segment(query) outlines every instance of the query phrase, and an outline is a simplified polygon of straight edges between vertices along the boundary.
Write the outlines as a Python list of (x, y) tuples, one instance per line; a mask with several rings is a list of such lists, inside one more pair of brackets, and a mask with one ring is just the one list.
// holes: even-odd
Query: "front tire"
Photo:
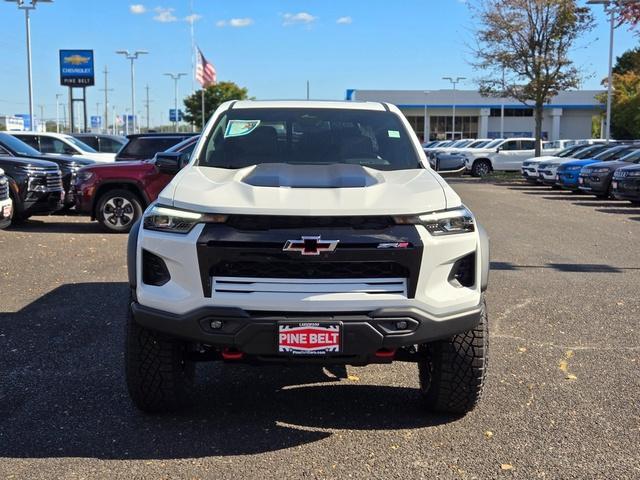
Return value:
[(474, 409), (481, 397), (485, 381), (488, 358), (488, 319), (486, 311), (486, 304), (483, 297), (480, 323), (473, 329), (456, 335), (447, 339), (424, 345), (420, 348), (425, 356), (418, 364), (420, 388), (424, 406), (430, 410), (440, 412), (458, 414), (465, 414)]
[(188, 344), (184, 342), (145, 328), (136, 323), (129, 308), (127, 323), (125, 354), (125, 367), (126, 383), (130, 397), (137, 408), (146, 413), (160, 413), (176, 411), (192, 403), (195, 380), (195, 363), (186, 359)]
[(490, 174), (492, 169), (491, 164), (488, 160), (476, 160), (473, 165), (471, 171), (472, 176), (477, 177), (484, 177)]
[(136, 221), (141, 217), (143, 210), (141, 203), (137, 195), (130, 191), (122, 189), (116, 189), (108, 191), (102, 195), (98, 201), (96, 211), (96, 218), (103, 228), (109, 232), (124, 233), (128, 232)]

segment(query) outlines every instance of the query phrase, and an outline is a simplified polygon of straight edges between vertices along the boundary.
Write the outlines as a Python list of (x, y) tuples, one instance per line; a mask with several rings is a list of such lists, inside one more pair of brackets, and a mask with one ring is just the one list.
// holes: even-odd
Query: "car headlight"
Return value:
[(395, 218), (396, 224), (404, 224), (423, 225), (432, 236), (438, 236), (475, 232), (475, 220), (472, 213), (466, 207), (462, 206), (454, 209), (413, 216), (400, 216)]
[(602, 167), (600, 168), (596, 168), (591, 171), (591, 173), (608, 173), (612, 170), (610, 168), (606, 167)]
[(228, 215), (208, 214), (188, 211), (159, 205), (155, 205), (144, 214), (143, 227), (146, 229), (174, 233), (186, 234), (192, 230), (194, 226), (200, 223), (225, 223), (228, 218)]
[(640, 177), (640, 170), (636, 171), (629, 171), (628, 175), (626, 176), (639, 177)]
[(93, 178), (94, 177), (94, 173), (90, 171), (81, 171), (81, 170), (76, 172), (76, 179), (78, 183), (82, 183), (87, 182)]

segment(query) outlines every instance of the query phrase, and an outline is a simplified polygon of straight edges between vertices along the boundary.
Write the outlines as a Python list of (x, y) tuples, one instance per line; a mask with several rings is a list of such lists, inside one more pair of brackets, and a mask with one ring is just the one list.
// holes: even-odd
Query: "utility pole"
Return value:
[(456, 87), (459, 82), (466, 79), (466, 77), (456, 77), (455, 79), (451, 77), (443, 77), (444, 80), (448, 80), (452, 83), (453, 87), (453, 94), (452, 117), (452, 122), (453, 126), (452, 131), (452, 140), (456, 139), (455, 134), (456, 136)]
[(59, 111), (59, 98), (63, 96), (62, 94), (57, 94), (55, 95), (56, 101), (56, 133), (60, 133)]
[(123, 55), (130, 61), (131, 87), (131, 111), (133, 118), (132, 133), (136, 133), (135, 96), (135, 69), (134, 62), (140, 55), (144, 54), (148, 54), (149, 52), (141, 50), (135, 51), (131, 53), (127, 50), (120, 50), (115, 53)]
[(187, 75), (186, 73), (166, 73), (163, 75), (169, 76), (174, 82), (174, 112), (175, 116), (174, 126), (176, 133), (178, 130), (179, 113), (178, 110), (178, 82), (180, 78)]
[(108, 69), (106, 65), (103, 72), (104, 76), (104, 88), (100, 90), (105, 92), (104, 93), (104, 131), (108, 134), (108, 118), (109, 112), (108, 93), (114, 90), (108, 88)]
[(310, 83), (308, 79), (306, 82), (306, 99), (309, 100), (310, 98)]
[(147, 133), (150, 129), (150, 103), (149, 92), (150, 88), (148, 84), (147, 84), (145, 88), (146, 92), (146, 100), (145, 104), (146, 112), (146, 125)]
[(40, 123), (44, 122), (44, 126), (45, 124), (45, 132), (46, 130), (46, 121), (45, 123), (44, 120), (44, 105), (40, 104), (39, 106), (40, 112)]

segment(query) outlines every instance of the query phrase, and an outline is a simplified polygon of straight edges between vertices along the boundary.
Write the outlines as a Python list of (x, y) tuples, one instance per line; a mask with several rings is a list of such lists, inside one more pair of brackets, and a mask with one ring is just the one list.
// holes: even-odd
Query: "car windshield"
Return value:
[(621, 161), (628, 162), (638, 163), (639, 160), (640, 162), (640, 149), (635, 149), (637, 150), (632, 150), (630, 153), (626, 151), (626, 155), (620, 158)]
[(626, 146), (618, 149), (613, 149), (612, 151), (608, 151), (598, 157), (600, 159), (608, 161), (613, 161), (618, 160), (626, 156), (630, 151), (634, 151), (637, 147)]
[(15, 155), (22, 156), (40, 156), (41, 154), (39, 151), (24, 142), (13, 136), (9, 134), (4, 133), (0, 133), (0, 145), (5, 146), (8, 150), (12, 151)]
[(79, 148), (81, 151), (89, 153), (98, 153), (96, 150), (83, 142), (73, 137), (69, 136), (64, 136), (65, 140)]
[(476, 141), (467, 146), (466, 148), (481, 148), (487, 145), (490, 142), (485, 140), (486, 141)]
[(569, 147), (557, 153), (555, 156), (562, 158), (570, 157), (575, 153), (585, 148), (585, 146), (581, 146), (576, 145)]
[(580, 151), (572, 156), (572, 158), (577, 159), (582, 159), (591, 158), (602, 152), (611, 148), (610, 146), (604, 145), (600, 145), (596, 146), (591, 146)]
[(471, 143), (472, 143), (472, 140), (461, 140), (457, 142), (456, 142), (451, 146), (457, 148), (461, 148), (465, 147)]
[(312, 165), (355, 164), (381, 170), (398, 170), (422, 168), (411, 138), (400, 118), (394, 113), (383, 111), (319, 108), (254, 108), (228, 110), (218, 119), (201, 152), (197, 164), (203, 166), (232, 169), (238, 169), (253, 165), (273, 163), (284, 163), (294, 165)]
[(483, 148), (493, 148), (495, 147), (503, 141), (503, 139), (496, 139), (492, 141), (485, 145), (484, 146)]

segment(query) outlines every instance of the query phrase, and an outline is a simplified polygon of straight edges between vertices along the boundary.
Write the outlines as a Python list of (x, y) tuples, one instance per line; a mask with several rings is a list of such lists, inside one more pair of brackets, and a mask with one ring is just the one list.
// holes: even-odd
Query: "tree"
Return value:
[[(231, 82), (221, 82), (208, 87), (204, 90), (205, 104), (205, 115), (207, 118), (223, 103), (230, 100), (242, 100), (248, 98), (248, 89), (239, 87), (236, 83)], [(184, 116), (185, 121), (192, 123), (200, 127), (202, 124), (202, 105), (201, 94), (202, 90), (198, 90), (192, 95), (188, 97), (183, 101), (186, 108), (186, 112)]]
[(640, 138), (640, 72), (634, 71), (630, 71), (626, 73), (613, 75), (613, 85), (614, 91), (612, 105), (611, 128), (612, 136), (617, 139), (622, 140), (626, 140)]
[(594, 20), (589, 8), (579, 6), (576, 0), (480, 0), (480, 5), (473, 7), (479, 28), (475, 35), (476, 45), (474, 51), (476, 59), (472, 64), (486, 75), (479, 80), (481, 94), (511, 97), (534, 108), (536, 148), (536, 156), (540, 155), (542, 132), (543, 108), (551, 99), (561, 91), (579, 87), (581, 77), (580, 72), (569, 58), (571, 51), (579, 37), (593, 28)]
[(613, 69), (613, 73), (618, 74), (623, 74), (628, 72), (633, 71), (640, 73), (640, 47), (638, 47), (633, 49), (625, 51), (622, 55), (616, 58), (616, 63)]
[[(616, 6), (619, 10), (618, 17), (619, 24), (628, 24), (630, 29), (636, 29), (640, 23), (640, 1), (620, 0), (615, 2)], [(640, 31), (636, 31), (636, 35), (640, 35)]]

